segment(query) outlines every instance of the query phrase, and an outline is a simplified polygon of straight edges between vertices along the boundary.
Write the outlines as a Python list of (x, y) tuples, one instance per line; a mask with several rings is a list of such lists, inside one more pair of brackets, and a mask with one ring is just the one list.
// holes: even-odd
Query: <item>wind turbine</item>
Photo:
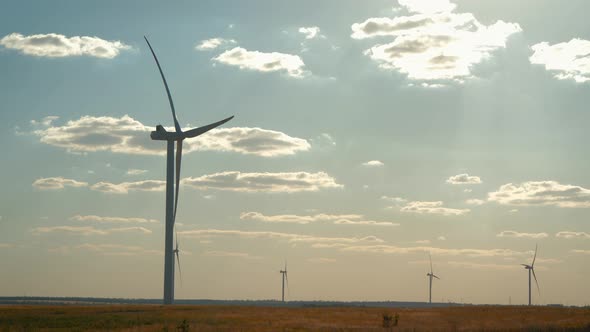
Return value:
[(534, 270), (534, 265), (536, 257), (537, 251), (537, 245), (536, 245), (533, 259), (531, 265), (524, 264), (520, 264), (527, 270), (528, 270), (528, 304), (530, 307), (531, 303), (531, 271), (535, 281), (536, 285), (539, 293), (540, 295), (540, 291), (537, 279)]
[[(173, 118), (175, 128), (175, 132), (167, 132), (162, 125), (156, 125), (156, 131), (151, 132), (150, 136), (152, 140), (160, 140), (167, 141), (166, 196), (166, 212), (164, 264), (164, 296), (163, 300), (164, 304), (172, 304), (174, 300), (174, 254), (178, 259), (178, 244), (176, 250), (173, 247), (173, 234), (178, 202), (180, 175), (182, 152), (182, 144), (184, 139), (196, 137), (208, 131), (225, 123), (233, 118), (232, 116), (217, 122), (183, 132), (177, 119), (171, 94), (163, 72), (159, 62), (153, 49), (147, 38), (143, 36), (148, 45), (158, 68), (165, 87)], [(176, 141), (176, 163), (174, 160), (174, 144)], [(174, 174), (176, 174), (176, 181), (174, 181)]]
[(287, 288), (288, 288), (288, 284), (287, 267), (287, 263), (285, 260), (285, 265), (284, 270), (280, 270), (280, 272), (282, 275), (282, 301), (284, 304), (285, 300), (285, 280), (287, 284)]
[(429, 278), (429, 303), (432, 303), (432, 282), (433, 278), (440, 279), (440, 278), (433, 273), (432, 262), (431, 256), (429, 252), (430, 266), (430, 273), (426, 273)]

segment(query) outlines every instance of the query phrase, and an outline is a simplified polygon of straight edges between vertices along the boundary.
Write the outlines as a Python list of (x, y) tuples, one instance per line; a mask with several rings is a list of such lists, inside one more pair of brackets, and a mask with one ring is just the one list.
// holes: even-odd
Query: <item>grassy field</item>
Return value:
[[(590, 309), (553, 308), (547, 307), (506, 307), (488, 306), (433, 308), (390, 308), (338, 307), (304, 308), (271, 307), (203, 306), (115, 305), (100, 305), (98, 306), (0, 306), (0, 331), (274, 331), (415, 331), (447, 331), (452, 330), (475, 331), (514, 330), (543, 331), (590, 331)], [(383, 328), (384, 314), (393, 317), (397, 314), (399, 318), (398, 325), (391, 328)]]

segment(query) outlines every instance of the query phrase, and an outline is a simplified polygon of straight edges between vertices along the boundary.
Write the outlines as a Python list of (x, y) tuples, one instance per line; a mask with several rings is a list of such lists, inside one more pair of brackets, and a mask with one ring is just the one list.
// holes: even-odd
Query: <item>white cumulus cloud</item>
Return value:
[(561, 184), (556, 181), (530, 181), (519, 184), (515, 184), (509, 183), (501, 186), (497, 191), (488, 193), (488, 200), (504, 205), (525, 206), (555, 206), (565, 208), (586, 208), (590, 207), (590, 190), (579, 186)]
[(370, 167), (379, 167), (384, 166), (384, 163), (378, 160), (372, 160), (370, 161), (369, 161), (362, 163), (363, 166)]
[(93, 56), (94, 57), (111, 59), (117, 56), (121, 51), (130, 49), (131, 47), (119, 41), (109, 41), (97, 37), (81, 36), (66, 37), (64, 35), (52, 33), (46, 34), (38, 34), (26, 36), (19, 33), (12, 33), (0, 39), (0, 45), (10, 49), (14, 49), (19, 51), (24, 54), (33, 56), (44, 57)]
[(463, 173), (465, 174), (460, 174), (453, 176), (449, 177), (446, 181), (447, 183), (452, 184), (481, 184), (482, 182), (479, 176), (471, 176), (468, 174)]
[[(500, 20), (490, 25), (481, 24), (471, 13), (454, 13), (455, 5), (448, 1), (400, 0), (400, 5), (404, 6), (411, 14), (394, 18), (382, 17), (369, 18), (363, 22), (353, 24), (351, 38), (356, 39), (365, 39), (380, 36), (390, 36), (394, 41), (383, 44), (378, 44), (366, 50), (365, 54), (378, 63), (382, 69), (398, 71), (407, 75), (409, 79), (426, 81), (441, 80), (454, 80), (460, 82), (473, 76), (471, 70), (473, 66), (492, 56), (492, 52), (505, 47), (509, 36), (521, 31), (520, 25), (513, 23), (507, 23)], [(427, 83), (426, 87), (439, 87), (440, 85)]]
[(549, 236), (548, 234), (543, 232), (541, 233), (526, 233), (514, 231), (503, 231), (496, 235), (498, 237), (525, 238), (541, 239), (546, 238)]
[(311, 26), (313, 27), (300, 27), (298, 31), (303, 34), (304, 34), (306, 39), (312, 39), (317, 38), (323, 36), (321, 35), (320, 34), (320, 28), (316, 26)]
[(461, 209), (447, 208), (443, 206), (443, 202), (441, 201), (427, 202), (429, 201), (413, 201), (409, 202), (400, 209), (400, 211), (405, 212), (409, 212), (423, 214), (437, 214), (445, 216), (457, 215), (458, 216), (463, 215), (469, 212), (469, 209)]
[(305, 64), (299, 56), (295, 55), (276, 52), (267, 53), (258, 51), (250, 51), (241, 47), (236, 47), (223, 53), (212, 59), (215, 61), (226, 65), (239, 67), (241, 69), (245, 69), (263, 72), (283, 72), (292, 77), (301, 78), (309, 74), (305, 69)]
[(328, 222), (341, 225), (360, 225), (383, 226), (399, 226), (399, 223), (367, 220), (361, 215), (354, 214), (344, 215), (331, 215), (327, 214), (305, 215), (267, 215), (257, 212), (245, 212), (240, 215), (240, 219), (245, 220), (252, 220), (270, 223), (290, 223), (307, 224), (317, 222)]
[[(151, 140), (150, 133), (156, 127), (149, 127), (125, 114), (120, 118), (104, 116), (102, 117), (84, 116), (77, 120), (71, 120), (62, 125), (53, 125), (54, 119), (43, 128), (36, 129), (32, 132), (39, 137), (42, 143), (63, 148), (71, 152), (85, 152), (108, 151), (116, 153), (151, 155), (165, 155), (166, 151), (165, 146), (162, 142)], [(233, 152), (268, 157), (291, 155), (301, 151), (308, 151), (311, 146), (307, 140), (290, 136), (282, 132), (257, 128), (239, 127), (231, 128), (217, 128), (193, 139), (185, 139), (183, 147), (183, 153), (190, 153), (196, 151), (216, 151)]]
[(32, 186), (38, 189), (43, 190), (56, 190), (63, 189), (66, 187), (84, 187), (88, 186), (88, 183), (65, 178), (61, 177), (51, 177), (49, 178), (40, 178), (36, 180), (32, 184)]
[(529, 59), (532, 64), (536, 64), (543, 65), (547, 71), (552, 71), (556, 79), (572, 79), (579, 83), (590, 81), (590, 41), (581, 39), (574, 38), (568, 42), (564, 42), (551, 45), (547, 42), (542, 42), (532, 46), (533, 53)]
[(217, 49), (218, 47), (236, 44), (236, 41), (232, 39), (216, 38), (209, 38), (211, 39), (202, 40), (195, 48), (200, 51), (207, 51)]

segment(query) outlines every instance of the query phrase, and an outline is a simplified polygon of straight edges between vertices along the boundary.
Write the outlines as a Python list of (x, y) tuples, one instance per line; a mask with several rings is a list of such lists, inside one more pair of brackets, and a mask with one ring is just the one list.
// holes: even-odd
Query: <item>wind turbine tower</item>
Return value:
[(433, 273), (432, 262), (432, 260), (430, 255), (429, 253), (430, 265), (430, 273), (426, 273), (429, 278), (429, 303), (432, 303), (432, 284), (433, 278), (440, 279), (440, 278)]
[(540, 291), (537, 279), (534, 270), (534, 265), (537, 253), (537, 246), (536, 244), (534, 256), (531, 264), (529, 265), (525, 264), (521, 264), (527, 271), (528, 269), (528, 305), (531, 306), (531, 272), (533, 276), (539, 293), (540, 295)]
[(285, 261), (285, 265), (284, 270), (280, 270), (280, 272), (282, 275), (282, 301), (284, 304), (285, 300), (285, 282), (287, 283), (287, 287), (288, 287), (288, 283), (287, 268), (287, 264)]
[[(163, 72), (159, 62), (153, 49), (147, 38), (144, 36), (159, 70), (167, 95), (173, 118), (175, 128), (175, 132), (167, 132), (162, 125), (156, 126), (156, 130), (151, 132), (150, 136), (152, 140), (158, 140), (167, 141), (166, 188), (165, 236), (164, 265), (164, 289), (163, 304), (172, 304), (174, 300), (174, 255), (178, 256), (179, 251), (177, 242), (176, 249), (173, 248), (174, 227), (178, 203), (178, 199), (180, 180), (180, 175), (182, 152), (182, 144), (184, 139), (198, 136), (231, 120), (233, 116), (211, 124), (183, 132), (177, 119), (171, 94)], [(176, 161), (174, 158), (174, 143), (176, 143)], [(176, 181), (174, 181), (174, 175), (176, 175)]]

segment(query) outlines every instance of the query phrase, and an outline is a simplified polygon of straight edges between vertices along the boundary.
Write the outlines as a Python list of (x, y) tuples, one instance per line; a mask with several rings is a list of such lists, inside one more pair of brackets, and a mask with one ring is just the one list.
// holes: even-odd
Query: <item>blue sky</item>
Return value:
[(143, 36), (150, 38), (167, 77), (182, 127), (197, 127), (235, 114), (234, 120), (204, 136), (186, 141), (177, 226), (182, 253), (183, 283), (176, 286), (176, 298), (263, 299), (280, 297), (280, 269), (285, 259), (289, 261), (290, 300), (427, 300), (428, 252), (432, 254), (437, 275), (432, 299), (484, 303), (525, 303), (527, 274), (518, 264), (530, 262), (536, 244), (540, 245), (536, 266), (542, 293), (534, 295), (533, 303), (585, 304), (590, 295), (584, 284), (590, 252), (590, 183), (587, 151), (590, 91), (590, 26), (585, 16), (590, 6), (584, 1), (483, 1), (403, 0), (395, 1), (241, 1), (181, 2), (166, 6), (156, 1), (70, 2), (8, 1), (0, 16), (0, 118), (4, 160), (0, 180), (0, 260), (11, 266), (0, 282), (0, 295), (161, 297), (163, 272), (165, 144), (148, 139), (157, 124), (173, 126), (165, 92)]

